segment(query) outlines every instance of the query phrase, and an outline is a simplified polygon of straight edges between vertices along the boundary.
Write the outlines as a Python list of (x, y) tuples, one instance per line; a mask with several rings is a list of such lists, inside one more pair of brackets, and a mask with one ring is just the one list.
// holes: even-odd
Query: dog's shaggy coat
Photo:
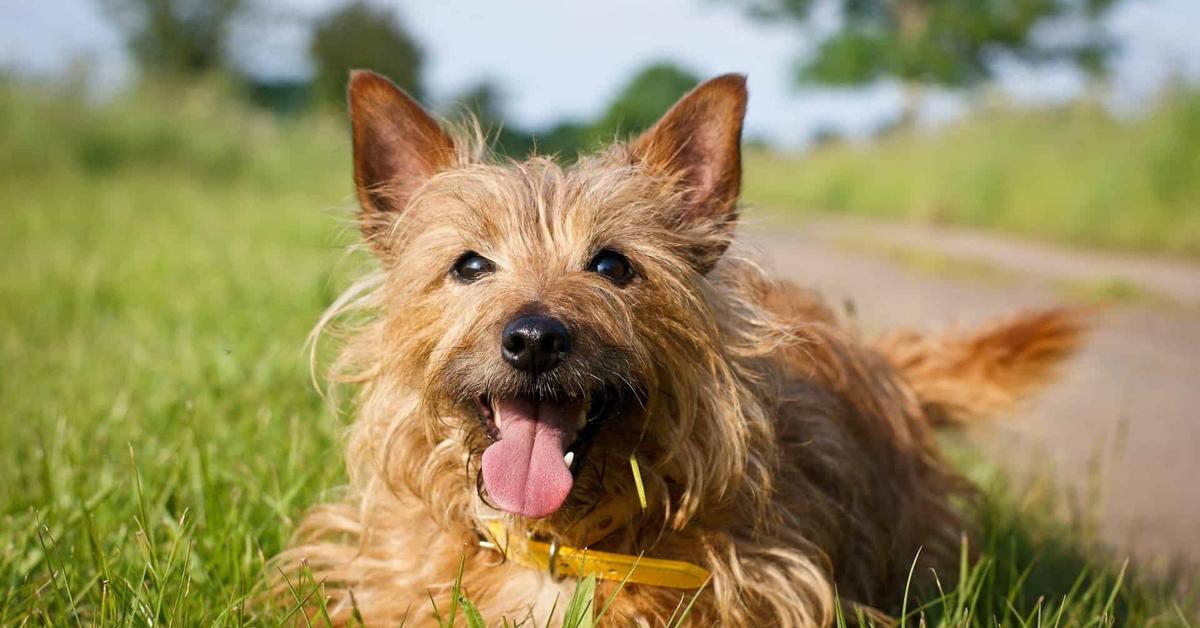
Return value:
[[(369, 625), (422, 625), (431, 618), (431, 595), (443, 609), (464, 554), (463, 588), (487, 618), (544, 618), (570, 597), (574, 582), (531, 570), (479, 546), (482, 517), (496, 514), (480, 479), (480, 454), (496, 436), (479, 414), (478, 399), (506, 395), (582, 395), (601, 388), (623, 389), (633, 401), (597, 428), (565, 504), (543, 520), (504, 515), (517, 543), (527, 535), (579, 546), (590, 534), (574, 525), (596, 507), (630, 504), (618, 528), (590, 546), (595, 549), (696, 562), (713, 574), (690, 615), (696, 624), (822, 626), (832, 623), (837, 603), (885, 609), (897, 602), (917, 552), (931, 566), (957, 554), (966, 527), (950, 503), (970, 490), (939, 458), (932, 426), (1001, 411), (1040, 382), (1076, 345), (1079, 327), (1075, 316), (1062, 310), (1018, 316), (973, 334), (932, 338), (903, 333), (865, 343), (811, 292), (767, 277), (732, 241), (741, 170), (739, 142), (747, 94), (742, 76), (720, 76), (689, 93), (648, 133), (565, 168), (547, 158), (505, 163), (489, 157), (480, 142), (449, 134), (384, 78), (360, 71), (351, 78), (350, 99), (362, 230), (382, 266), (334, 305), (327, 319), (353, 311), (370, 313), (346, 339), (335, 373), (360, 389), (348, 450), (351, 493), (345, 501), (314, 508), (277, 564), (292, 577), (302, 562), (314, 572), (335, 622), (360, 614)], [(534, 310), (561, 319), (574, 335), (574, 347), (559, 367), (534, 378), (518, 373), (500, 358), (500, 331), (515, 315)], [(616, 624), (659, 625), (679, 605), (680, 590), (628, 584), (603, 618)], [(623, 285), (586, 269), (601, 250), (620, 251), (636, 275)], [(493, 271), (476, 282), (457, 281), (452, 268), (468, 250), (491, 260)], [(628, 461), (635, 454), (640, 464), (649, 506), (640, 510)], [(596, 599), (605, 600), (617, 583), (602, 582)]]

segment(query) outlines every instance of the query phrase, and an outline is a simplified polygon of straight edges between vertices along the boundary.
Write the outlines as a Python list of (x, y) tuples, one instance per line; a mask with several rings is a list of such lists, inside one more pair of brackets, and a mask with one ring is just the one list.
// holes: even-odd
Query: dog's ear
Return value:
[(380, 253), (386, 253), (389, 247), (387, 240), (388, 227), (396, 216), (405, 209), (414, 193), (433, 175), (451, 166), (454, 161), (454, 144), (452, 139), (420, 105), (385, 77), (369, 71), (355, 71), (351, 74), (349, 92), (349, 108), (353, 137), (354, 180), (361, 208), (360, 225), (365, 239)]
[(726, 74), (705, 82), (681, 98), (657, 123), (633, 143), (634, 155), (653, 171), (675, 178), (686, 195), (683, 215), (678, 217), (683, 224), (700, 224), (713, 228), (713, 243), (696, 252), (698, 267), (706, 273), (728, 246), (736, 220), (736, 207), (741, 185), (741, 138), (747, 99), (745, 75)]

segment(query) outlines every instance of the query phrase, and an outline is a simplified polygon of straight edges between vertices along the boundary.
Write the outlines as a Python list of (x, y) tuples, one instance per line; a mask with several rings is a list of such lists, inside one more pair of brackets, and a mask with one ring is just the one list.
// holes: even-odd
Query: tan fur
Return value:
[[(990, 411), (1021, 392), (1073, 345), (1076, 328), (1057, 315), (948, 343), (902, 337), (871, 347), (842, 325), (815, 294), (767, 277), (731, 240), (730, 159), (741, 173), (736, 154), (713, 160), (681, 150), (656, 152), (686, 159), (674, 169), (650, 160), (644, 147), (708, 136), (715, 151), (735, 150), (745, 83), (729, 77), (700, 95), (715, 106), (684, 102), (688, 117), (670, 125), (676, 139), (653, 136), (613, 147), (566, 170), (547, 158), (501, 163), (461, 136), (450, 141), (454, 156), (415, 187), (409, 182), (389, 198), (405, 198), (381, 232), (375, 206), (363, 206), (382, 266), (338, 302), (325, 320), (367, 320), (348, 334), (334, 376), (358, 386), (357, 418), (349, 434), (350, 495), (342, 502), (316, 507), (301, 524), (295, 544), (274, 562), (289, 576), (304, 562), (322, 583), (335, 622), (347, 622), (356, 611), (371, 625), (424, 625), (431, 621), (430, 596), (444, 609), (461, 558), (465, 557), (464, 588), (486, 618), (545, 618), (556, 601), (560, 614), (573, 586), (501, 559), (478, 545), (481, 513), (491, 512), (478, 480), (480, 455), (489, 438), (472, 413), (473, 396), (518, 385), (498, 354), (498, 329), (532, 303), (566, 322), (578, 335), (571, 359), (552, 373), (557, 387), (585, 387), (596, 379), (637, 384), (646, 391), (644, 408), (603, 427), (564, 507), (540, 522), (508, 516), (511, 527), (576, 545), (580, 534), (570, 526), (600, 503), (637, 500), (626, 460), (637, 453), (650, 505), (593, 548), (698, 562), (714, 575), (692, 612), (694, 624), (824, 626), (834, 621), (836, 592), (842, 602), (886, 608), (897, 600), (918, 549), (932, 567), (956, 555), (964, 527), (949, 501), (969, 490), (941, 461), (930, 428), (936, 417)], [(616, 625), (662, 623), (678, 605), (681, 591), (632, 584), (619, 594), (604, 619)], [(620, 287), (582, 268), (600, 247), (617, 247), (637, 266), (637, 280)], [(485, 255), (498, 265), (495, 274), (470, 286), (455, 283), (446, 272), (467, 249)], [(737, 128), (703, 128), (714, 110), (728, 113), (723, 123)], [(602, 582), (597, 599), (605, 600), (615, 584)], [(383, 194), (386, 199), (388, 182), (367, 182)]]
[(1009, 410), (1018, 399), (1049, 383), (1062, 361), (1078, 349), (1088, 311), (1076, 308), (1059, 308), (1045, 311), (1022, 313), (969, 333), (953, 333), (930, 337), (909, 331), (892, 333), (881, 339), (876, 346), (912, 385), (923, 405), (928, 419), (936, 424), (955, 424), (974, 419), (984, 418)]

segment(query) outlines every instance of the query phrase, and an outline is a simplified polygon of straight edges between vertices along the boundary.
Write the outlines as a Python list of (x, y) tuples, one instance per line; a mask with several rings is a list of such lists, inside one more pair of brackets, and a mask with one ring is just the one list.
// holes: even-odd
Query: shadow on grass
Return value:
[(1068, 519), (1063, 496), (1045, 480), (1019, 484), (996, 471), (983, 471), (978, 498), (967, 509), (979, 532), (977, 539), (978, 549), (964, 547), (963, 562), (954, 583), (940, 582), (944, 590), (927, 591), (917, 595), (919, 606), (900, 620), (900, 625), (967, 626), (1194, 626), (1200, 609), (1200, 581), (1194, 569), (1180, 563), (1161, 570), (1138, 567), (1129, 557), (1103, 545), (1096, 537), (1096, 514)]

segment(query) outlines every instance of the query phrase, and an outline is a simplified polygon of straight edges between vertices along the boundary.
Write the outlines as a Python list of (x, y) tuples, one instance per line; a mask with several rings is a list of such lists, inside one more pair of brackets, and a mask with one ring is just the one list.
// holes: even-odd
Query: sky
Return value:
[[(565, 118), (587, 119), (601, 112), (616, 91), (641, 67), (656, 60), (675, 61), (705, 77), (731, 71), (748, 73), (751, 96), (746, 132), (781, 146), (800, 146), (818, 130), (833, 128), (850, 137), (863, 137), (898, 113), (903, 98), (896, 85), (883, 83), (859, 89), (796, 88), (790, 79), (797, 55), (813, 46), (793, 28), (751, 21), (729, 0), (414, 0), (374, 2), (394, 9), (427, 53), (426, 80), (435, 101), (446, 99), (484, 78), (501, 86), (507, 116), (520, 127), (543, 128)], [(23, 74), (56, 75), (85, 63), (99, 88), (119, 85), (133, 74), (119, 35), (93, 0), (0, 0), (0, 66)], [(1122, 46), (1115, 63), (1110, 106), (1117, 112), (1131, 115), (1143, 110), (1168, 80), (1176, 76), (1200, 83), (1200, 0), (1124, 0), (1108, 18), (1107, 26)], [(237, 62), (259, 74), (282, 77), (302, 77), (307, 70), (305, 18), (317, 16), (338, 4), (339, 0), (276, 0), (236, 30), (232, 43)], [(997, 88), (1014, 101), (1033, 105), (1063, 102), (1080, 95), (1084, 81), (1067, 67), (1031, 68), (1001, 61)], [(965, 97), (944, 91), (929, 96), (922, 116), (932, 126), (959, 116), (967, 110)]]

